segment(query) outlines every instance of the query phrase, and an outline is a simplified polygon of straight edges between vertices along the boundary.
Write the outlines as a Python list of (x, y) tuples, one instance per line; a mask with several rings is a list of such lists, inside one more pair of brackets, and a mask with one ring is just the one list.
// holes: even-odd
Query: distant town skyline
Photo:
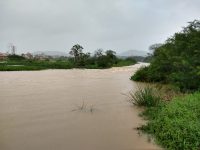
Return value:
[(199, 19), (200, 9), (200, 0), (139, 0), (87, 0), (56, 0), (58, 1), (46, 0), (41, 1), (39, 0), (4, 0), (0, 2), (0, 52), (8, 52), (9, 42), (16, 46), (17, 53), (21, 53), (41, 51), (59, 51), (68, 53), (68, 52), (73, 45), (78, 43), (84, 47), (84, 51), (92, 52), (99, 48), (106, 49), (104, 50), (112, 49), (119, 53), (129, 50), (140, 50), (147, 51), (150, 45), (156, 43), (162, 43), (176, 32), (181, 31), (183, 26), (187, 26), (187, 22), (195, 19)]

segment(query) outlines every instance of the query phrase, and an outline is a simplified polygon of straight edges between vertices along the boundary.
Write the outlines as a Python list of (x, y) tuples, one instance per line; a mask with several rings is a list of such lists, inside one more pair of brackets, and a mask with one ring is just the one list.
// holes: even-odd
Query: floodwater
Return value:
[(150, 149), (158, 149), (158, 147), (152, 143), (149, 143), (146, 137), (139, 135), (135, 128), (145, 122), (138, 116), (139, 110), (128, 103), (126, 97), (123, 93), (136, 89), (137, 84), (129, 80), (130, 77), (136, 69), (143, 64), (138, 64), (133, 66), (124, 67), (101, 70), (74, 69), (70, 70), (55, 70), (33, 71), (9, 72), (0, 72), (0, 150), (127, 150)]

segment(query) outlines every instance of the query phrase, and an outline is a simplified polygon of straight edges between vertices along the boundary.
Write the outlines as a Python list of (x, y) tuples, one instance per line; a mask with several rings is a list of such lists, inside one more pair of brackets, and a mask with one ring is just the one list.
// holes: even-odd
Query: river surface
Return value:
[(138, 64), (133, 66), (114, 68), (102, 70), (75, 69), (69, 70), (55, 70), (33, 71), (9, 72), (0, 72), (0, 150), (120, 150), (159, 149), (153, 143), (149, 143), (145, 136), (140, 136), (135, 128), (145, 122), (138, 116), (140, 111), (135, 107), (131, 106), (126, 97), (123, 93), (127, 93), (131, 90), (136, 90), (137, 86), (135, 82), (129, 80), (130, 76), (143, 64)]

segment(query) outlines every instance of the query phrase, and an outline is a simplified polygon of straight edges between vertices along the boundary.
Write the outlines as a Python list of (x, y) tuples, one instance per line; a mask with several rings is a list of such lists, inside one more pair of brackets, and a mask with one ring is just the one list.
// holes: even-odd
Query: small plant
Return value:
[(71, 110), (74, 111), (83, 111), (87, 109), (87, 106), (84, 101), (83, 101), (81, 105), (77, 105), (76, 107), (78, 108)]
[(133, 92), (134, 91), (130, 92), (129, 93), (129, 102), (130, 102), (135, 105), (139, 106), (143, 106), (152, 107), (159, 105), (161, 101), (161, 98), (159, 94), (158, 95), (158, 90), (156, 88), (149, 86), (147, 86), (143, 88), (139, 87), (138, 90), (139, 91)]
[(82, 104), (79, 108), (81, 110), (87, 109), (86, 108), (86, 104), (85, 106), (84, 100)]
[(91, 113), (93, 113), (94, 109), (95, 109), (93, 105), (91, 105), (89, 110), (90, 110)]
[(96, 110), (95, 109), (94, 105), (92, 105), (89, 107), (87, 107), (87, 104), (85, 104), (84, 100), (81, 105), (77, 105), (75, 110), (74, 108), (72, 111), (77, 111), (88, 112), (92, 113)]

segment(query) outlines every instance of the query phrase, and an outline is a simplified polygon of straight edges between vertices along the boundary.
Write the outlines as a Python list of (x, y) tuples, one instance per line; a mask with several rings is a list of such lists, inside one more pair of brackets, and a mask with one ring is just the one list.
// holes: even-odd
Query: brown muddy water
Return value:
[(126, 97), (121, 93), (126, 93), (132, 89), (135, 90), (137, 86), (136, 83), (128, 80), (133, 73), (141, 64), (138, 64), (133, 66), (114, 68), (103, 70), (89, 70), (85, 69), (59, 70), (30, 71), (12, 72), (0, 72), (0, 150), (127, 150), (150, 149), (158, 149), (158, 147), (148, 141), (145, 136), (140, 136), (136, 130), (134, 129), (143, 123), (142, 119), (138, 116), (139, 110), (128, 103)]

